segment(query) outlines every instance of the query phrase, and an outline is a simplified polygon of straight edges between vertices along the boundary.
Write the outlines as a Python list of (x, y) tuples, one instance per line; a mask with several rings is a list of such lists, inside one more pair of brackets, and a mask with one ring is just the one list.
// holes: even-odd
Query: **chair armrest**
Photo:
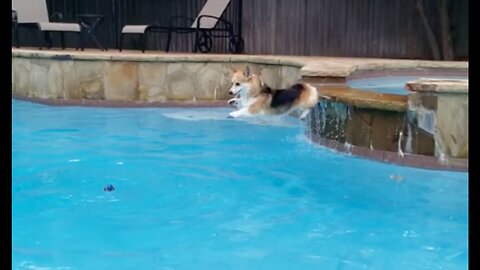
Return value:
[(198, 28), (200, 27), (200, 23), (203, 18), (212, 18), (217, 20), (225, 25), (225, 29), (228, 31), (233, 31), (233, 26), (230, 22), (223, 19), (222, 18), (210, 15), (202, 15), (198, 17), (196, 28)]

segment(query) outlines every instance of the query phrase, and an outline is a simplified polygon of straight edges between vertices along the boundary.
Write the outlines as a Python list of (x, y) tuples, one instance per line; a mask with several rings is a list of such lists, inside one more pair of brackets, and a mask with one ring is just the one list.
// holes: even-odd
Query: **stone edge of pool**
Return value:
[(310, 134), (306, 136), (314, 143), (337, 151), (372, 160), (379, 161), (386, 163), (419, 168), (437, 170), (444, 170), (462, 172), (468, 172), (468, 159), (453, 158), (448, 161), (448, 163), (439, 161), (436, 157), (416, 154), (400, 154), (395, 152), (371, 149), (367, 147), (350, 145), (348, 146), (337, 141), (324, 138), (314, 134)]
[[(354, 79), (393, 76), (468, 76), (468, 62), (460, 62), (384, 59), (261, 55), (234, 55), (158, 53), (118, 52), (18, 49), (12, 47), (12, 98), (50, 105), (118, 107), (230, 107), (225, 101), (230, 97), (225, 91), (229, 88), (231, 69), (250, 65), (254, 73), (260, 74), (265, 81), (275, 87), (284, 87), (300, 79), (317, 86), (321, 99), (330, 99), (360, 108), (398, 112), (406, 112), (408, 104), (408, 96), (378, 93), (348, 87), (347, 82)], [(346, 150), (344, 144), (324, 138), (318, 138), (314, 135), (309, 138), (314, 142), (340, 151), (380, 161), (416, 167), (462, 171), (468, 171), (468, 159), (451, 159), (447, 165), (432, 156), (408, 154), (400, 155), (395, 152), (375, 150), (355, 145)], [(195, 93), (174, 93), (178, 90), (158, 89), (163, 82), (168, 87), (190, 88)], [(20, 71), (25, 71), (29, 78), (19, 76)], [(102, 76), (94, 76), (95, 72), (103, 72)], [(184, 83), (186, 74), (190, 85)], [(65, 68), (76, 71), (68, 73)], [(196, 80), (203, 76), (207, 78), (203, 80)], [(117, 83), (125, 79), (125, 84)], [(126, 80), (133, 77), (133, 82)], [(75, 67), (68, 63), (76, 63)], [(59, 92), (55, 87), (62, 88)], [(215, 88), (215, 94), (210, 93)]]
[(150, 107), (167, 108), (218, 108), (233, 107), (227, 104), (223, 101), (165, 101), (153, 102), (129, 101), (107, 100), (99, 100), (77, 99), (73, 100), (63, 99), (55, 99), (47, 98), (47, 99), (36, 97), (30, 97), (16, 94), (12, 94), (12, 98), (17, 100), (26, 101), (53, 106), (76, 106), (95, 107), (118, 108), (146, 108)]

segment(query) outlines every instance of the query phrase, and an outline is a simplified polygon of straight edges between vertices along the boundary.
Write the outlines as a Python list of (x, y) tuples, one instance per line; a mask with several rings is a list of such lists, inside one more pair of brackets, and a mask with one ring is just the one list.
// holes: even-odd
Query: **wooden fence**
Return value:
[[(233, 23), (236, 31), (240, 31), (245, 41), (245, 52), (251, 54), (274, 54), (373, 57), (431, 59), (432, 55), (419, 14), (415, 9), (416, 0), (232, 0), (223, 17)], [(74, 22), (78, 13), (99, 13), (105, 15), (105, 20), (96, 33), (100, 41), (109, 48), (117, 48), (120, 29), (124, 24), (141, 24), (155, 21), (161, 24), (166, 24), (171, 16), (177, 15), (195, 17), (207, 0), (46, 0), (50, 12), (56, 11), (64, 13), (64, 20)], [(456, 59), (468, 59), (468, 0), (451, 0), (450, 17), (453, 33), (453, 43)], [(440, 28), (437, 7), (437, 0), (424, 0), (426, 14), (440, 45)], [(193, 35), (174, 35), (171, 47), (172, 51), (190, 52), (193, 44)], [(166, 39), (166, 34), (156, 34), (148, 40), (148, 49), (164, 50)], [(227, 53), (228, 44), (226, 39), (219, 39), (214, 42), (213, 53)], [(22, 43), (31, 46), (36, 44), (35, 35), (24, 30), (20, 36)], [(135, 39), (126, 39), (124, 48), (136, 48)], [(75, 46), (74, 35), (67, 35), (67, 46)], [(54, 42), (58, 42), (58, 37), (54, 37)], [(91, 41), (87, 46), (94, 47)]]

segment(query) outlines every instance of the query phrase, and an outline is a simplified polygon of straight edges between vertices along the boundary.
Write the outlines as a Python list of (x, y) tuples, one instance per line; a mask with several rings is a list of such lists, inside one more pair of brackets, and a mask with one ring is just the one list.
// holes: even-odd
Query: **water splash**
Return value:
[(438, 130), (437, 129), (434, 137), (435, 149), (435, 155), (440, 163), (444, 165), (448, 165), (449, 161), (448, 159), (448, 155), (445, 152), (446, 147), (445, 146)]
[(438, 161), (442, 164), (444, 165), (448, 165), (449, 161), (445, 154), (439, 151), (440, 152), (438, 157)]
[(14, 268), (17, 269), (22, 269), (41, 270), (68, 270), (72, 269), (71, 267), (67, 266), (57, 266), (59, 267), (51, 266), (39, 266), (33, 262), (28, 261), (24, 261), (20, 263), (18, 267)]
[(395, 181), (398, 182), (402, 182), (404, 179), (404, 177), (398, 174), (392, 174), (391, 176), (390, 174), (390, 179)]
[(321, 130), (319, 130), (319, 133), (321, 133), (325, 130), (326, 126), (326, 104), (327, 103), (324, 102), (320, 103), (320, 109), (321, 109), (320, 113), (320, 117), (316, 118), (318, 119), (316, 120), (320, 122), (315, 124), (317, 124), (317, 126), (321, 126)]
[(345, 142), (344, 145), (344, 149), (346, 153), (351, 154), (351, 150), (353, 145), (347, 142)]
[(413, 134), (412, 127), (410, 123), (407, 123), (407, 136), (405, 146), (405, 150), (407, 153), (411, 153), (413, 152), (412, 150)]
[(398, 155), (403, 158), (404, 154), (402, 150), (401, 144), (403, 137), (403, 133), (401, 130), (399, 133), (398, 148)]
[(426, 108), (420, 107), (418, 107), (414, 109), (415, 116), (417, 120), (417, 126), (430, 134), (435, 134), (435, 128), (436, 122), (435, 111), (424, 109)]

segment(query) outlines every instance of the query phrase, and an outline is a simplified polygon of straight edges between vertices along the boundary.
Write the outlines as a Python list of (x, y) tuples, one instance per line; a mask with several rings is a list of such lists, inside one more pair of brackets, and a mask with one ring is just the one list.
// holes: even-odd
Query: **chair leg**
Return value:
[(77, 32), (77, 46), (76, 50), (78, 50), (82, 48), (82, 36), (81, 32)]
[(119, 50), (121, 53), (123, 46), (124, 33), (122, 33), (120, 35), (119, 46)]
[(141, 40), (142, 46), (141, 44), (142, 48), (142, 53), (144, 53), (146, 49), (147, 37), (147, 32), (144, 32), (141, 36), (141, 38), (142, 42)]
[(65, 45), (65, 39), (64, 32), (60, 32), (60, 36), (61, 46), (62, 50), (64, 50), (66, 46)]
[(85, 31), (83, 29), (80, 33), (79, 31), (80, 49), (82, 51), (84, 51), (85, 48), (86, 36), (87, 35)]
[(172, 32), (171, 30), (168, 30), (167, 43), (166, 48), (166, 52), (169, 52), (170, 44), (171, 40)]
[(42, 50), (42, 48), (45, 42), (43, 35), (43, 33), (39, 28), (36, 32), (37, 37), (38, 45), (39, 50)]
[(199, 36), (199, 32), (197, 28), (195, 32), (194, 43), (194, 47), (193, 52), (195, 53), (197, 52), (198, 44)]
[(52, 45), (52, 43), (51, 36), (49, 31), (45, 31), (44, 33), (44, 37), (45, 45), (48, 49), (51, 49)]
[(15, 24), (14, 27), (13, 31), (14, 37), (15, 47), (17, 48), (21, 47), (19, 45), (19, 29), (17, 24)]

